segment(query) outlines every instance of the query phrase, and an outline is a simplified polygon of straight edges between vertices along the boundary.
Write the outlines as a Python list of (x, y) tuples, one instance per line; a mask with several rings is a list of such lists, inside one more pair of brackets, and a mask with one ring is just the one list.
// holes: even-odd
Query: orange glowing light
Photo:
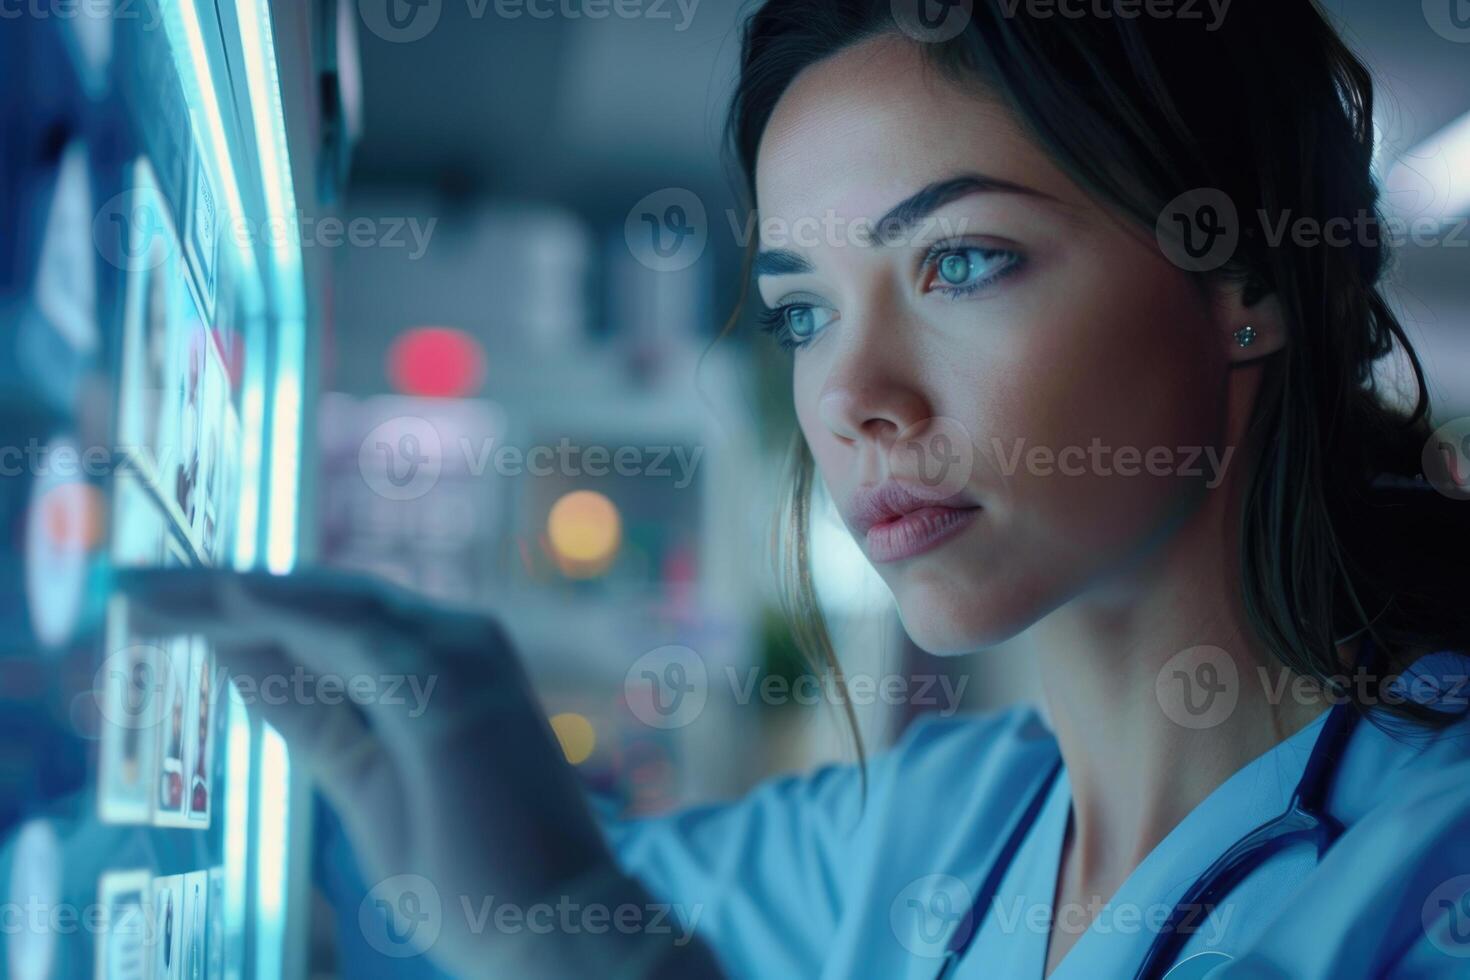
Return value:
[(558, 499), (551, 509), (547, 523), (547, 533), (551, 549), (564, 573), (574, 577), (591, 577), (604, 571), (611, 563), (617, 552), (621, 538), (621, 519), (616, 506), (603, 494), (589, 490), (572, 491)]

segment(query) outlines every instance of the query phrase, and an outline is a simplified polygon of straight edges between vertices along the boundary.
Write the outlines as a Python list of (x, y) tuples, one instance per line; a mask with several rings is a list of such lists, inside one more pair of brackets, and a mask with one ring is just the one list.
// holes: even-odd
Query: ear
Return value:
[(1286, 320), (1277, 293), (1253, 279), (1220, 278), (1216, 280), (1214, 302), (1216, 332), (1231, 364), (1252, 362), (1281, 350), (1286, 344)]

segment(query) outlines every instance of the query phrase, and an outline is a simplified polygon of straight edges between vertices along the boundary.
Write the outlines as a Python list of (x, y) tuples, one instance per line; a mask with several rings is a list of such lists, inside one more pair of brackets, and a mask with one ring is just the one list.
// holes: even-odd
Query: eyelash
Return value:
[[(948, 241), (942, 241), (930, 246), (919, 262), (919, 271), (923, 273), (936, 268), (940, 259), (951, 253), (979, 252), (987, 258), (1002, 257), (1007, 260), (998, 270), (972, 283), (938, 287), (938, 291), (956, 300), (990, 286), (1018, 271), (1024, 264), (1024, 257), (1014, 250), (970, 245)], [(812, 303), (788, 303), (778, 305), (758, 314), (762, 331), (772, 336), (783, 350), (790, 351), (807, 346), (816, 336), (797, 341), (787, 326), (789, 310), (814, 307)]]

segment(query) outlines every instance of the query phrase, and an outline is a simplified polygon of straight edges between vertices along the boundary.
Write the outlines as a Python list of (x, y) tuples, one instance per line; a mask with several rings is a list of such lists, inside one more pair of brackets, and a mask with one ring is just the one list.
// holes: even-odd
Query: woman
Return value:
[[(1049, 727), (1030, 709), (919, 724), (873, 762), (772, 781), (741, 801), (638, 822), (596, 821), (557, 750), (497, 625), (338, 577), (138, 577), (132, 589), (166, 626), (210, 631), (236, 669), (439, 673), (434, 708), (416, 721), (387, 706), (295, 709), (278, 720), (337, 806), (371, 879), (407, 874), (427, 878), (443, 903), (430, 954), (460, 975), (803, 976), (1117, 977), (1135, 975), (1289, 977), (1460, 976), (1470, 902), (1470, 783), (1459, 676), (1469, 635), (1463, 504), (1413, 485), (1429, 433), (1422, 379), (1402, 411), (1373, 382), (1372, 366), (1395, 349), (1419, 366), (1376, 286), (1386, 260), (1375, 233), (1370, 79), (1307, 0), (1234, 6), (1221, 19), (1085, 13), (997, 2), (912, 16), (889, 3), (771, 0), (748, 19), (730, 134), (762, 221), (752, 269), (768, 327), (791, 353), (799, 430), (790, 522), (796, 604), (811, 606), (803, 546), (809, 490), (819, 472), (921, 647), (938, 654), (982, 649), (1030, 628), (1038, 652)], [(665, 902), (697, 921), (692, 940), (681, 929), (477, 928), (452, 896), (488, 896), (523, 907), (557, 899), (612, 908)], [(1236, 868), (1234, 888), (1185, 898), (1233, 843), (1285, 811), (1317, 745), (1329, 783), (1304, 786), (1311, 826), (1346, 828), (1322, 854), (1313, 835)], [(423, 912), (419, 879), (397, 878), (376, 892), (400, 939)], [(1282, 215), (1318, 223), (1359, 216), (1354, 237), (1332, 244), (1267, 235)], [(825, 634), (808, 616), (798, 633), (822, 652)], [(838, 233), (793, 233), (813, 216)], [(1180, 941), (1148, 959), (1159, 936)]]

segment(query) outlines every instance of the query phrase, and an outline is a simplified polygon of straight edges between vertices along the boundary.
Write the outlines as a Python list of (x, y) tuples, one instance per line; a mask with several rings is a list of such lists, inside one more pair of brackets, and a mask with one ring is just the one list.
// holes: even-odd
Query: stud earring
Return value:
[(1250, 325), (1245, 325), (1234, 332), (1233, 336), (1239, 347), (1244, 348), (1248, 347), (1253, 343), (1256, 338), (1256, 331), (1254, 327)]

